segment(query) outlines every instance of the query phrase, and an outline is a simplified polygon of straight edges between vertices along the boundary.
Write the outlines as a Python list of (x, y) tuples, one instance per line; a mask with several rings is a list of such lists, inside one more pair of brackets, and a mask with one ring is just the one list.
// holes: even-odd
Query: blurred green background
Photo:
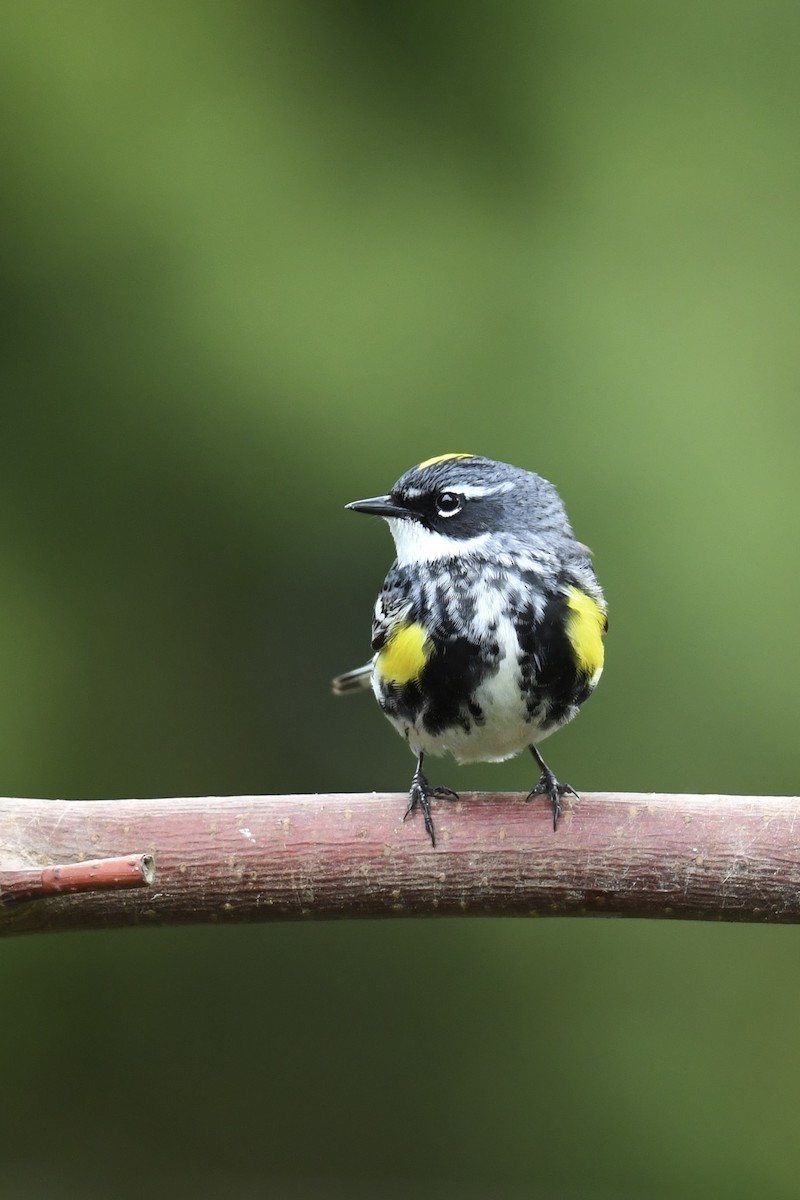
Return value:
[[(0, 792), (85, 797), (406, 788), (412, 759), (369, 699), (333, 702), (329, 677), (366, 659), (373, 596), (392, 557), (388, 530), (342, 512), (345, 501), (384, 490), (412, 462), (452, 449), (479, 452), (538, 470), (559, 484), (579, 535), (593, 547), (612, 613), (605, 679), (581, 718), (548, 745), (552, 767), (582, 789), (796, 792), (800, 231), (800, 8), (787, 0), (503, 2), (6, 0), (0, 13), (0, 287), (3, 291), (0, 516)], [(147, 1177), (158, 1195), (318, 1197), (767, 1198), (797, 1197), (800, 962), (796, 930), (621, 921), (470, 921), (170, 930), (35, 938), (2, 944), (0, 1169), (3, 1198), (138, 1196)], [(524, 759), (502, 766), (447, 769), (454, 788), (530, 788), (532, 764)]]

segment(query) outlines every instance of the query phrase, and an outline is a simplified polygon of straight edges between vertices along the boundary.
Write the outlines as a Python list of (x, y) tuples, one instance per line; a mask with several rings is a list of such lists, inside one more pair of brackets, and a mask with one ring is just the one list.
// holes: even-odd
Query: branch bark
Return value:
[(153, 857), (144, 853), (124, 856), (86, 860), (76, 863), (60, 864), (39, 868), (11, 869), (0, 872), (0, 900), (5, 902), (37, 899), (51, 894), (72, 893), (150, 886), (156, 881)]
[[(800, 922), (800, 798), (594, 793), (569, 802), (554, 834), (548, 807), (513, 794), (480, 794), (435, 802), (436, 850), (425, 835), (418, 815), (403, 824), (404, 795), (363, 794), (96, 801), (0, 799), (0, 934), (152, 924), (421, 915), (603, 915), (773, 922)], [(104, 890), (21, 901), (13, 895), (15, 872), (39, 873), (53, 864), (147, 855), (155, 859), (156, 883), (133, 890), (107, 882)]]

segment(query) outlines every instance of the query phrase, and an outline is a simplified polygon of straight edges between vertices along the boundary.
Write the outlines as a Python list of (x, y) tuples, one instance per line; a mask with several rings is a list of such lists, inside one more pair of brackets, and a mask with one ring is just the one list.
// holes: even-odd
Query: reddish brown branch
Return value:
[(145, 845), (159, 864), (157, 886), (138, 890), (100, 890), (78, 895), (50, 895), (31, 903), (0, 906), (0, 933), (142, 924), (399, 915), (607, 915), (782, 922), (800, 922), (800, 798), (587, 793), (568, 804), (555, 834), (546, 804), (526, 803), (520, 795), (474, 795), (435, 802), (437, 845), (435, 851), (416, 817), (403, 824), (404, 795), (372, 794), (97, 801), (0, 800), (0, 887), (11, 871), (43, 871), (42, 865), (114, 856), (127, 845)]
[(0, 870), (0, 901), (36, 899), (48, 895), (62, 893), (77, 893), (145, 887), (151, 886), (156, 878), (153, 856), (148, 854), (132, 854), (125, 856), (89, 860), (81, 862), (55, 865), (39, 869)]

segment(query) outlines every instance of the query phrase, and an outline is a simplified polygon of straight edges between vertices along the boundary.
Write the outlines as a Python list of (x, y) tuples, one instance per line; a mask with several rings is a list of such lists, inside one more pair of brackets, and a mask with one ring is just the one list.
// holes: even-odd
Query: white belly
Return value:
[(427, 734), (421, 719), (409, 727), (398, 721), (393, 721), (407, 739), (413, 751), (436, 755), (451, 754), (458, 762), (481, 761), (494, 762), (508, 759), (547, 736), (555, 727), (544, 725), (529, 713), (518, 670), (519, 646), (512, 622), (505, 617), (498, 621), (496, 636), (502, 653), (498, 670), (487, 678), (476, 691), (474, 698), (485, 718), (482, 722), (472, 720), (468, 729), (455, 725), (435, 735)]

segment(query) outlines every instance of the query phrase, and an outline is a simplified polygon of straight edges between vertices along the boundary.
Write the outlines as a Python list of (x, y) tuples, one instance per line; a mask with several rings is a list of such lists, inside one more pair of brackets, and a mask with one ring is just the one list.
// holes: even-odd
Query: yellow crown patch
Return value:
[(475, 455), (470, 453), (447, 453), (434, 457), (430, 458), (418, 464), (416, 469), (423, 469), (445, 461), (475, 457)]

